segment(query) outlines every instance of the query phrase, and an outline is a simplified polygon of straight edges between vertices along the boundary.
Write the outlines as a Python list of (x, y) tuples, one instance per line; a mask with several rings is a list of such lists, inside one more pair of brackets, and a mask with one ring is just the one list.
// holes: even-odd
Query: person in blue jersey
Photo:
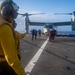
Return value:
[(30, 32), (32, 32), (32, 41), (33, 41), (34, 37), (36, 41), (37, 35), (37, 31), (38, 30), (34, 29)]

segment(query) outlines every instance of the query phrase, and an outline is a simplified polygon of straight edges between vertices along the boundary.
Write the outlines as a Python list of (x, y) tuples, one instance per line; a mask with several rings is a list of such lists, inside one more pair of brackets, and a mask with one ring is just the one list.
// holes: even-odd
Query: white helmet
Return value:
[(18, 5), (11, 0), (3, 0), (2, 4), (1, 2), (1, 7), (0, 14), (4, 17), (8, 18), (9, 14), (10, 16), (11, 14), (12, 18), (16, 19), (18, 14), (17, 10), (18, 11), (19, 10), (19, 6), (16, 6)]

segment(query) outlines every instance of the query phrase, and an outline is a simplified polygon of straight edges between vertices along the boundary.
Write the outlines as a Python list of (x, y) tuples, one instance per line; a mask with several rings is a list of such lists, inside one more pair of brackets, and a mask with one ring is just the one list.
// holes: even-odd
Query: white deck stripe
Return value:
[(32, 70), (35, 65), (35, 64), (39, 58), (41, 54), (47, 43), (49, 39), (48, 37), (47, 39), (38, 51), (31, 60), (25, 68), (25, 70), (27, 74), (27, 75), (31, 75), (30, 74)]

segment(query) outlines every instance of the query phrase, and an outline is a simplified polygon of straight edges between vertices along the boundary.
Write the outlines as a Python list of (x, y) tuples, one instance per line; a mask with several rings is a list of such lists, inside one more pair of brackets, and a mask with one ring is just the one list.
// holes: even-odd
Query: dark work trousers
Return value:
[(10, 67), (6, 61), (2, 62), (0, 62), (0, 75), (17, 75), (14, 70)]
[(34, 35), (32, 35), (32, 42), (34, 38)]
[(37, 37), (36, 33), (35, 35), (32, 35), (32, 42), (35, 37), (35, 41)]

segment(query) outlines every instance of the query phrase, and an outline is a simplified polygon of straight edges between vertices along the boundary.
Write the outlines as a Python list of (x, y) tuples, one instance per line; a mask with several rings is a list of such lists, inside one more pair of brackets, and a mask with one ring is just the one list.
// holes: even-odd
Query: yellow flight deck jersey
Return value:
[[(10, 66), (11, 66), (16, 73), (18, 75), (26, 75), (20, 61), (19, 60), (17, 56), (17, 53), (15, 41), (11, 27), (9, 27), (12, 25), (8, 24), (7, 23), (4, 19), (3, 20), (0, 16), (0, 56), (4, 56), (5, 58), (5, 62), (6, 60), (9, 65)], [(10, 26), (9, 26), (9, 25), (10, 25)]]

